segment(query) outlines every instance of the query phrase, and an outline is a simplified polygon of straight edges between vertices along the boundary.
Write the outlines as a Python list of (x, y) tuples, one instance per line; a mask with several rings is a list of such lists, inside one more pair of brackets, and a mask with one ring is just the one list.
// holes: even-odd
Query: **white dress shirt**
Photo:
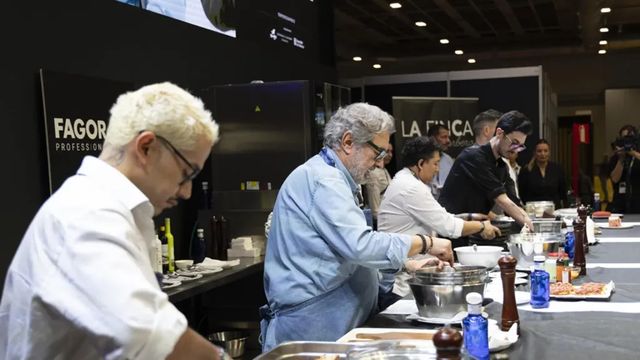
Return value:
[[(384, 232), (402, 233), (410, 235), (421, 234), (436, 234), (450, 238), (457, 238), (461, 236), (465, 220), (460, 219), (449, 213), (434, 199), (428, 186), (414, 176), (408, 168), (404, 168), (395, 175), (385, 193), (378, 213), (378, 230)], [(411, 291), (405, 281), (411, 277), (405, 273), (398, 273), (396, 277), (393, 292), (401, 296), (405, 296)]]
[(431, 183), (431, 190), (433, 195), (436, 200), (445, 184), (446, 180), (453, 165), (454, 159), (449, 155), (442, 151), (439, 166), (439, 170), (434, 177)]
[(151, 265), (152, 242), (154, 238), (153, 208), (147, 197), (119, 171), (99, 159), (87, 156), (76, 175), (66, 180), (62, 187), (45, 202), (30, 225), (14, 257), (7, 274), (0, 309), (0, 358), (7, 359), (164, 359), (172, 350), (187, 326), (186, 318), (168, 301), (168, 296), (161, 291)]

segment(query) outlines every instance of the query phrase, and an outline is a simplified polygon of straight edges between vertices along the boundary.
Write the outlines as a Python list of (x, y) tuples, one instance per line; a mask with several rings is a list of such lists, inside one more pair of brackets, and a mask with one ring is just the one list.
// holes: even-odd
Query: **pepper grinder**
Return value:
[(500, 268), (503, 288), (503, 302), (501, 327), (503, 331), (508, 331), (514, 323), (518, 323), (518, 334), (520, 334), (520, 323), (515, 298), (515, 268), (517, 263), (517, 259), (510, 255), (504, 255), (497, 261)]
[(584, 242), (586, 242), (585, 229), (585, 224), (580, 218), (576, 218), (573, 223), (574, 233), (575, 237), (574, 242), (574, 258), (573, 265), (581, 268), (580, 275), (586, 275), (586, 262), (584, 250)]
[(439, 360), (460, 360), (461, 356), (460, 352), (463, 341), (463, 338), (459, 331), (454, 329), (449, 326), (445, 326), (436, 332), (433, 337), (433, 342), (437, 352), (436, 359)]
[[(582, 221), (585, 226), (585, 232), (586, 230), (587, 216), (588, 216), (589, 208), (583, 204), (581, 204), (577, 209), (578, 216)], [(585, 238), (585, 241), (583, 242), (584, 254), (590, 253), (589, 252), (588, 241), (586, 241), (586, 237)], [(584, 235), (586, 236), (586, 231)]]

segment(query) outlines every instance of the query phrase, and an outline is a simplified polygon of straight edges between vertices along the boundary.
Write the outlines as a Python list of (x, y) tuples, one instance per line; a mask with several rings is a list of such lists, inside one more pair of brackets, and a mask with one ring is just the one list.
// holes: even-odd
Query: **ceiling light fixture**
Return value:
[(601, 27), (599, 31), (602, 33), (606, 33), (609, 32), (609, 29), (606, 27)]
[(604, 7), (600, 9), (600, 12), (603, 13), (609, 13), (611, 12), (611, 8), (607, 7)]
[(423, 21), (416, 21), (415, 24), (416, 26), (421, 27), (426, 27), (427, 25), (427, 23)]
[(445, 38), (439, 40), (441, 44), (448, 44), (449, 42), (449, 40)]
[(600, 40), (599, 43), (599, 45), (607, 45), (608, 43), (608, 41), (606, 40)]
[(380, 69), (382, 66), (379, 64), (374, 64), (373, 67), (375, 69)]
[(402, 5), (400, 3), (396, 2), (392, 3), (390, 3), (389, 6), (394, 9), (397, 9), (402, 7)]
[(470, 58), (466, 61), (471, 64), (477, 63), (476, 62), (476, 60), (474, 58)]
[(598, 51), (598, 54), (602, 54), (600, 55), (605, 54), (608, 52), (604, 49), (602, 49)]
[(363, 60), (362, 59), (360, 56), (354, 56), (353, 58), (353, 62), (354, 61), (358, 62)]
[(464, 54), (463, 50), (457, 49), (459, 50), (455, 50), (454, 52), (456, 55), (460, 55)]

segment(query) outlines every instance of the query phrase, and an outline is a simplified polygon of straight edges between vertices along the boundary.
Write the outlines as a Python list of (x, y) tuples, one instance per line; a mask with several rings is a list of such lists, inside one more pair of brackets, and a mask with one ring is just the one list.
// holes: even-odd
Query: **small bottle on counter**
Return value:
[(550, 283), (554, 283), (558, 280), (556, 280), (557, 271), (556, 270), (557, 262), (558, 256), (557, 258), (557, 253), (550, 253), (549, 252), (548, 257), (545, 261), (544, 266), (545, 271), (549, 274), (549, 279)]
[(198, 227), (197, 231), (197, 235), (195, 240), (193, 244), (192, 253), (194, 264), (200, 263), (204, 260), (206, 252), (206, 244), (204, 236), (204, 229)]
[(536, 255), (534, 258), (535, 268), (531, 275), (531, 289), (530, 304), (532, 308), (545, 308), (549, 307), (550, 295), (550, 291), (549, 274), (544, 269), (545, 258), (544, 255)]
[(481, 313), (482, 297), (479, 293), (473, 292), (466, 295), (466, 300), (468, 307), (468, 315), (463, 320), (463, 329), (464, 347), (467, 353), (475, 359), (489, 359), (488, 336), (488, 320), (483, 317)]
[(173, 274), (175, 271), (175, 261), (174, 242), (174, 238), (171, 232), (170, 218), (164, 218), (165, 235), (167, 239), (167, 247), (168, 269), (168, 273)]
[(563, 272), (565, 268), (564, 255), (565, 257), (564, 251), (562, 247), (559, 248), (557, 259), (556, 262), (556, 281), (559, 282), (564, 282), (563, 279)]
[(594, 193), (593, 210), (594, 211), (599, 211), (601, 210), (600, 195), (599, 193)]
[(160, 226), (159, 231), (159, 236), (161, 241), (162, 255), (162, 273), (164, 274), (168, 274), (168, 263), (169, 265), (168, 258), (169, 260), (168, 251), (168, 244), (164, 226)]
[(155, 256), (153, 265), (154, 269), (154, 272), (158, 273), (162, 273), (163, 271), (163, 245), (158, 235), (158, 234), (155, 235), (154, 244), (154, 252)]

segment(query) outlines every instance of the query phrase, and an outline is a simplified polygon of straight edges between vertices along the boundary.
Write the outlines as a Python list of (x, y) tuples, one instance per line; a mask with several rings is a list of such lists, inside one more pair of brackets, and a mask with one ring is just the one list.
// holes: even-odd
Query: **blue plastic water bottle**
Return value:
[(468, 306), (468, 315), (463, 320), (463, 330), (464, 346), (467, 353), (475, 359), (482, 360), (488, 360), (490, 356), (488, 344), (488, 320), (483, 317), (481, 313), (482, 297), (479, 293), (474, 292), (467, 294), (466, 299)]
[(599, 193), (594, 193), (593, 210), (594, 211), (599, 211), (601, 210), (600, 195)]
[(544, 265), (545, 259), (544, 255), (538, 255), (534, 257), (535, 268), (533, 272), (530, 276), (531, 280), (531, 289), (530, 304), (532, 308), (548, 308), (550, 299), (549, 285), (549, 274), (544, 269)]
[(565, 240), (564, 248), (565, 252), (571, 260), (573, 259), (574, 255), (574, 248), (575, 236), (573, 232), (571, 231), (572, 232), (567, 232), (565, 235)]

